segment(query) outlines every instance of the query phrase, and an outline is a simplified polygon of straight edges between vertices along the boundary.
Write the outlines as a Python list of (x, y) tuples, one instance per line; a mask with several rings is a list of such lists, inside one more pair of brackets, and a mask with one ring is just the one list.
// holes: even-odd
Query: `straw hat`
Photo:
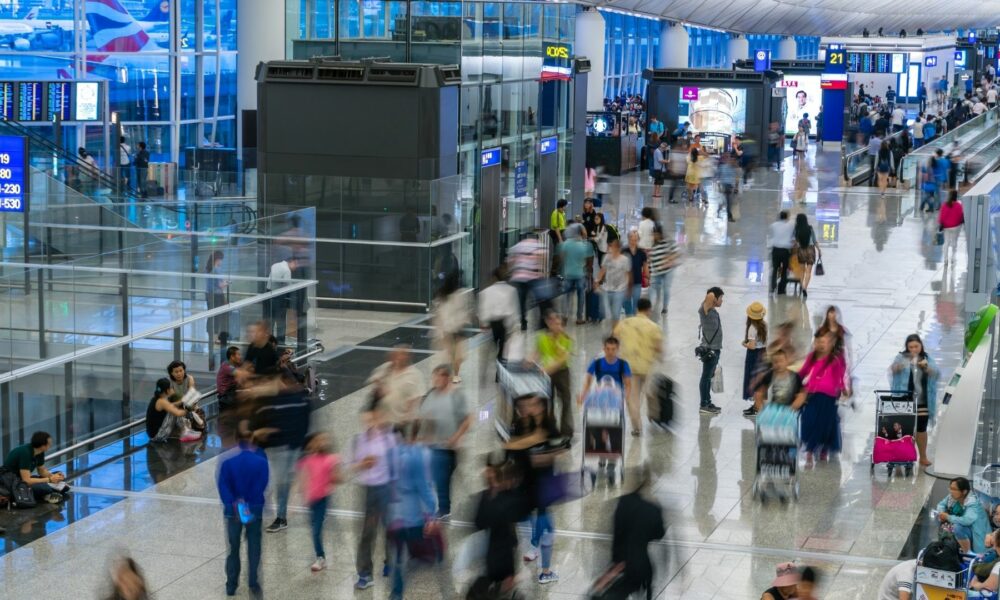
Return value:
[(763, 319), (766, 314), (766, 310), (764, 306), (759, 302), (755, 301), (747, 307), (746, 313), (748, 317), (754, 320), (759, 320)]

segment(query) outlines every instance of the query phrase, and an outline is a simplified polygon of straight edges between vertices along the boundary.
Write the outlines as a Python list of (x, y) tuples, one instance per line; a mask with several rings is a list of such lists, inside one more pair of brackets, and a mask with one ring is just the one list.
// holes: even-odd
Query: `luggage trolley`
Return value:
[(870, 470), (873, 474), (876, 465), (884, 463), (890, 476), (896, 467), (904, 467), (906, 477), (911, 476), (917, 459), (917, 451), (914, 439), (917, 426), (917, 405), (911, 392), (906, 391), (876, 390), (876, 436), (871, 458)]
[(979, 472), (973, 475), (973, 488), (979, 497), (981, 503), (988, 507), (994, 507), (1000, 504), (1000, 463), (993, 463), (986, 466)]
[[(975, 577), (975, 567), (983, 558), (975, 554), (968, 553), (961, 556), (962, 566), (960, 571), (956, 571), (937, 569), (922, 566), (924, 551), (922, 548), (917, 557), (917, 564), (913, 584), (914, 598), (969, 598), (996, 599), (996, 593), (985, 590), (972, 591), (969, 587)], [(948, 592), (957, 592), (957, 594), (947, 595)]]
[(552, 413), (551, 390), (551, 382), (547, 374), (536, 364), (529, 362), (497, 360), (497, 377), (501, 392), (498, 396), (495, 406), (494, 415), (495, 428), (500, 438), (504, 441), (509, 441), (511, 425), (514, 421), (514, 409), (513, 402), (515, 398), (530, 394), (539, 396), (545, 399), (548, 411)]
[(767, 502), (769, 489), (773, 489), (781, 502), (785, 504), (790, 496), (797, 501), (799, 494), (799, 484), (797, 472), (798, 448), (800, 443), (798, 415), (790, 406), (768, 403), (757, 416), (755, 428), (756, 452), (756, 467), (752, 495), (763, 503)]
[[(610, 375), (604, 375), (598, 383), (597, 387), (588, 394), (582, 409), (583, 437), (584, 447), (581, 460), (581, 480), (586, 472), (586, 462), (588, 458), (598, 458), (602, 463), (615, 461), (619, 463), (618, 473), (620, 482), (624, 482), (624, 473), (625, 407), (623, 393)], [(608, 482), (613, 484), (615, 474), (612, 469), (608, 474)], [(596, 480), (596, 474), (592, 474), (591, 478)]]

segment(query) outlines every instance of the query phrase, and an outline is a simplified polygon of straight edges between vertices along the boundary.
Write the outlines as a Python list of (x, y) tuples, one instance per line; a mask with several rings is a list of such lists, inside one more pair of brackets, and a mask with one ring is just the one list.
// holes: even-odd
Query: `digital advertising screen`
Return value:
[(794, 135), (798, 130), (798, 123), (807, 113), (812, 123), (812, 133), (816, 134), (816, 116), (820, 111), (822, 99), (821, 77), (817, 75), (786, 75), (777, 85), (786, 89), (786, 99), (787, 107), (785, 121), (785, 134)]
[(697, 134), (720, 134), (730, 136), (744, 133), (746, 125), (746, 89), (705, 87), (701, 88), (684, 87), (679, 104), (678, 124), (691, 123), (691, 130)]
[(96, 82), (77, 82), (75, 93), (75, 120), (80, 121), (95, 121), (99, 119), (99, 84)]
[(48, 120), (52, 121), (57, 117), (63, 121), (67, 121), (71, 119), (72, 100), (71, 82), (46, 82), (47, 114)]
[(42, 86), (41, 82), (22, 82), (16, 82), (17, 87), (18, 105), (18, 120), (23, 121), (40, 121), (43, 117), (42, 111), (43, 107)]
[(11, 82), (0, 82), (0, 118), (7, 120), (15, 120), (15, 99), (14, 84)]

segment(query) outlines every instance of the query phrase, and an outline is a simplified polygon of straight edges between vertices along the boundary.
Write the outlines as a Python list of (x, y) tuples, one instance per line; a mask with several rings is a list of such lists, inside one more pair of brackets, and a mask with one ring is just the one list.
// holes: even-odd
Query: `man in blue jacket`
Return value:
[(265, 502), (264, 495), (269, 476), (268, 462), (262, 451), (252, 445), (247, 423), (243, 421), (238, 428), (237, 435), (239, 442), (238, 450), (220, 463), (217, 475), (217, 485), (223, 508), (229, 552), (225, 563), (227, 596), (235, 596), (240, 572), (240, 545), (243, 531), (246, 530), (248, 562), (248, 582), (252, 599), (260, 598), (262, 594), (258, 575), (261, 552), (261, 523), (263, 507)]

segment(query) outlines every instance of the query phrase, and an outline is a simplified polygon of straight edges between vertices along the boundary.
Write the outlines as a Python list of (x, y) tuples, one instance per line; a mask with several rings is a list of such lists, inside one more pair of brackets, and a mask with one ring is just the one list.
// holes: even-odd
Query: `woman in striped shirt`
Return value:
[(655, 310), (658, 300), (661, 302), (661, 314), (666, 314), (669, 305), (670, 287), (674, 268), (678, 263), (680, 252), (675, 242), (664, 238), (661, 224), (657, 223), (653, 231), (654, 243), (648, 254), (650, 277), (650, 299)]

